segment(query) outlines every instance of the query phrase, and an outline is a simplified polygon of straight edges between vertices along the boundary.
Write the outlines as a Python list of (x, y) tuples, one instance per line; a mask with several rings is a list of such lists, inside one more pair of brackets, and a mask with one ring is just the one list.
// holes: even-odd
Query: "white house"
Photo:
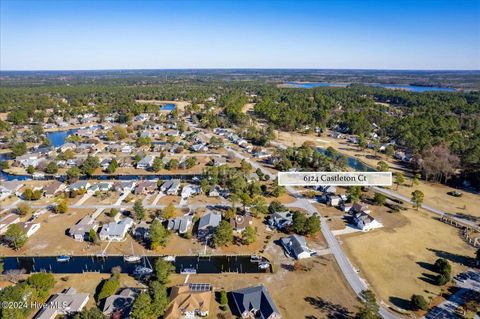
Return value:
[(119, 241), (123, 240), (127, 232), (133, 225), (133, 220), (128, 217), (118, 222), (111, 222), (103, 226), (99, 234), (100, 239), (103, 241)]
[(354, 222), (359, 229), (365, 232), (365, 231), (369, 231), (374, 229), (383, 227), (383, 225), (372, 217), (372, 216), (366, 213), (362, 212), (356, 212), (358, 213), (354, 213), (353, 218)]
[(16, 157), (15, 161), (19, 163), (22, 166), (26, 168), (30, 166), (37, 167), (40, 160), (40, 158), (38, 155), (32, 154), (27, 154), (20, 156)]
[(297, 235), (292, 235), (287, 237), (282, 238), (281, 241), (282, 245), (289, 255), (296, 259), (301, 259), (308, 258), (312, 256), (316, 255), (316, 252), (310, 249), (307, 245), (304, 237)]
[(199, 194), (201, 191), (201, 190), (200, 186), (191, 184), (187, 184), (189, 185), (184, 186), (181, 193), (181, 197), (183, 198), (187, 198), (193, 195)]

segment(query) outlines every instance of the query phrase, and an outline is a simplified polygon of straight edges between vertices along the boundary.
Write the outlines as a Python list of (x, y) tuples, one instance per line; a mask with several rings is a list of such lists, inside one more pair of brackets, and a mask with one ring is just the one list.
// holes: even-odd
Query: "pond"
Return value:
[(48, 140), (51, 142), (52, 146), (56, 147), (56, 148), (61, 146), (65, 144), (65, 139), (70, 135), (74, 134), (77, 130), (76, 129), (72, 129), (70, 130), (58, 131), (52, 132), (48, 132), (45, 134)]
[(160, 107), (160, 110), (163, 111), (171, 111), (175, 109), (176, 107), (176, 105), (172, 103), (167, 103), (169, 104), (166, 104)]
[[(348, 167), (349, 167), (356, 171), (365, 172), (375, 172), (376, 170), (359, 160), (354, 157), (344, 155), (347, 159), (347, 163)], [(317, 150), (321, 153), (329, 157), (331, 157), (330, 153), (325, 149), (317, 146)]]
[[(61, 274), (91, 272), (111, 273), (113, 267), (120, 267), (122, 273), (132, 274), (137, 266), (148, 266), (148, 264), (154, 265), (159, 256), (151, 257), (143, 257), (142, 261), (135, 263), (125, 262), (123, 256), (72, 256), (68, 262), (58, 262), (55, 256), (43, 257), (27, 256), (29, 257), (3, 257), (4, 271), (23, 269), (28, 273), (44, 271), (48, 272)], [(239, 256), (177, 256), (173, 263), (175, 267), (175, 272), (180, 273), (186, 269), (195, 269), (198, 274), (234, 272), (243, 273), (265, 273), (270, 269), (259, 269), (258, 264), (250, 260), (251, 256), (237, 255)]]

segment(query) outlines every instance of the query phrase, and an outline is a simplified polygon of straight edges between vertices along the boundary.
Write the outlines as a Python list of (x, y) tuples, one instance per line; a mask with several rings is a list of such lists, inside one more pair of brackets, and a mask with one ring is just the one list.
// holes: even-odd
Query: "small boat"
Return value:
[(196, 269), (192, 268), (186, 268), (182, 270), (181, 273), (182, 274), (195, 274), (197, 273)]
[(260, 256), (256, 255), (252, 255), (250, 258), (250, 262), (254, 263), (258, 262), (262, 262), (263, 260), (264, 259)]
[(124, 257), (124, 261), (127, 262), (139, 262), (141, 260), (141, 256), (129, 255), (125, 255)]
[(133, 274), (137, 276), (142, 276), (149, 275), (154, 271), (151, 268), (142, 266), (138, 266), (134, 269)]
[(124, 257), (124, 261), (127, 262), (138, 262), (140, 261), (142, 257), (134, 254), (133, 242), (131, 242), (132, 255), (125, 255)]
[(65, 255), (61, 255), (56, 258), (57, 262), (67, 262), (72, 258), (69, 256)]
[(173, 262), (175, 261), (175, 256), (172, 256), (171, 255), (163, 257), (163, 260)]
[(268, 269), (270, 267), (270, 263), (266, 262), (261, 262), (258, 264), (258, 268), (261, 269)]

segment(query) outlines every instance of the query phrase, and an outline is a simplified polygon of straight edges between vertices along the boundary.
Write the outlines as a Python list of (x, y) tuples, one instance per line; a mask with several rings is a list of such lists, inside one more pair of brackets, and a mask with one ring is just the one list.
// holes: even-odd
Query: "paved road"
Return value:
[[(436, 208), (430, 206), (424, 203), (421, 207), (426, 210), (439, 216), (447, 215), (452, 219), (460, 223), (462, 223), (470, 226), (476, 229), (480, 229), (480, 228), (475, 222), (461, 218), (456, 217), (451, 214)], [(373, 190), (377, 192), (382, 193), (385, 195), (401, 200), (405, 202), (413, 204), (411, 200), (411, 199), (396, 192), (391, 190), (379, 187), (372, 187)]]

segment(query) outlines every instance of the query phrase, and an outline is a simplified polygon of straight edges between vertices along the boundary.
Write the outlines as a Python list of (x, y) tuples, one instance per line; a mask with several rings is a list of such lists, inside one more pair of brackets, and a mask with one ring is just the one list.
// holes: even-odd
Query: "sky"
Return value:
[(72, 70), (202, 68), (271, 68), (372, 69), (469, 69), (480, 70), (480, 0), (404, 0), (270, 1), (227, 0), (205, 1), (136, 1), (120, 0), (114, 1), (0, 0), (0, 70)]

